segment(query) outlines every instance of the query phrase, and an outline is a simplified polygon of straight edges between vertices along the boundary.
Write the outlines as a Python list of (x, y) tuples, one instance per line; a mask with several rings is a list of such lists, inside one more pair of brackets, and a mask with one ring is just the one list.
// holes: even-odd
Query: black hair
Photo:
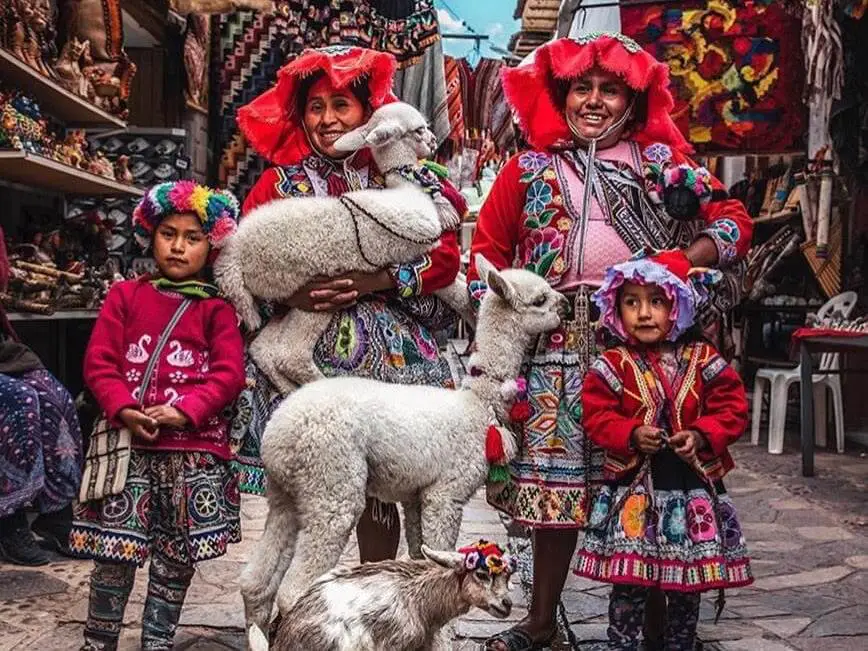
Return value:
[[(325, 72), (319, 71), (304, 78), (300, 81), (295, 96), (295, 108), (299, 116), (303, 117), (309, 93), (314, 84), (325, 76)], [(370, 102), (371, 95), (368, 83), (369, 79), (366, 74), (351, 83), (348, 88), (360, 103), (367, 109), (371, 109)]]

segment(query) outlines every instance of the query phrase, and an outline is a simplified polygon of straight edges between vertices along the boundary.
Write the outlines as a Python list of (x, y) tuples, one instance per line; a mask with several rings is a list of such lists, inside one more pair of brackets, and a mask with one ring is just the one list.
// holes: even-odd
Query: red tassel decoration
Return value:
[(515, 401), (511, 408), (509, 416), (512, 422), (525, 422), (532, 416), (532, 411), (529, 402), (526, 400)]
[(489, 464), (495, 464), (502, 463), (505, 457), (501, 435), (498, 429), (495, 425), (489, 425), (487, 430), (485, 447), (486, 459)]

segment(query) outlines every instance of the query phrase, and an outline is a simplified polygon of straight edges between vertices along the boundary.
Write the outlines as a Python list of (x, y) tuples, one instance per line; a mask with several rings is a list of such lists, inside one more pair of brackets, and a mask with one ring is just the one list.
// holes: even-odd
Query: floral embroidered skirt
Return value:
[(575, 571), (580, 576), (604, 582), (636, 585), (657, 586), (666, 591), (693, 592), (749, 585), (753, 580), (746, 545), (733, 503), (719, 482), (717, 501), (706, 488), (692, 482), (691, 488), (648, 488), (642, 483), (631, 490), (629, 486), (611, 484), (603, 487), (597, 496), (577, 559)]
[[(454, 384), (447, 360), (442, 356), (432, 331), (449, 327), (455, 320), (455, 314), (432, 296), (422, 296), (408, 299), (367, 300), (335, 314), (314, 350), (314, 360), (325, 376), (352, 376), (370, 378), (390, 383), (431, 385), (451, 388)], [(247, 375), (250, 386), (242, 392), (236, 404), (237, 409), (230, 436), (236, 456), (233, 468), (241, 476), (241, 492), (265, 494), (265, 479), (260, 454), (260, 443), (267, 423), (283, 397), (248, 356)]]
[(535, 528), (576, 528), (585, 526), (592, 493), (602, 481), (603, 452), (586, 440), (581, 425), (582, 414), (581, 395), (583, 379), (595, 347), (586, 301), (575, 307), (576, 316), (558, 329), (541, 337), (524, 369), (532, 415), (524, 424), (520, 433), (520, 448), (517, 456), (509, 466), (510, 480), (502, 484), (488, 487), (488, 499), (491, 505), (507, 513), (516, 521)]
[(101, 560), (143, 565), (153, 550), (178, 563), (187, 565), (225, 555), (228, 544), (241, 541), (240, 512), (240, 496), (237, 477), (229, 468), (229, 464), (210, 454), (198, 452), (150, 452), (133, 450), (126, 484), (122, 493), (91, 502), (75, 504), (73, 528), (70, 537), (70, 548), (75, 555)]
[(66, 388), (46, 370), (36, 370), (17, 376), (0, 374), (0, 464), (4, 468), (0, 478), (0, 517), (8, 516), (25, 506), (31, 505), (44, 513), (60, 510), (72, 502), (78, 492), (82, 465), (82, 437), (73, 400)]

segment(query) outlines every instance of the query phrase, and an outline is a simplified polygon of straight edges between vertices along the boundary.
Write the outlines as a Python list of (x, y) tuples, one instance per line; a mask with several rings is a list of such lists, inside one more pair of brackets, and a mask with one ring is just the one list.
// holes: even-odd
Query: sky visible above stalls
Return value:
[[(513, 18), (516, 5), (515, 0), (434, 0), (438, 11), (441, 33), (476, 33), (489, 35), (489, 40), (481, 43), (480, 56), (492, 58), (501, 58), (502, 53), (491, 50), (490, 44), (506, 50), (511, 35), (519, 30), (521, 21)], [(443, 39), (444, 53), (454, 57), (467, 57), (470, 62), (474, 64), (479, 60), (475, 52), (475, 41), (459, 39)], [(462, 25), (462, 20), (467, 26)]]

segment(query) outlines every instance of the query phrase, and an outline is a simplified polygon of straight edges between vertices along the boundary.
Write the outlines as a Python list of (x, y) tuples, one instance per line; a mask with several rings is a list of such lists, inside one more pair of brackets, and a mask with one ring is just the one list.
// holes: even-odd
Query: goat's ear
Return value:
[(367, 145), (367, 138), (369, 134), (369, 129), (367, 125), (362, 125), (338, 138), (332, 146), (337, 150), (343, 152), (351, 152), (360, 150)]
[(386, 144), (394, 141), (404, 136), (406, 130), (397, 120), (385, 120), (372, 128), (366, 135), (366, 144), (375, 147), (380, 147)]
[(493, 292), (511, 304), (515, 305), (515, 292), (512, 286), (492, 264), (482, 254), (477, 254), (475, 258), (476, 267), (479, 277), (484, 281)]
[(433, 550), (422, 543), (421, 550), (424, 556), (428, 559), (443, 567), (451, 569), (459, 569), (463, 567), (464, 560), (464, 556), (458, 552), (450, 551), (443, 551)]

